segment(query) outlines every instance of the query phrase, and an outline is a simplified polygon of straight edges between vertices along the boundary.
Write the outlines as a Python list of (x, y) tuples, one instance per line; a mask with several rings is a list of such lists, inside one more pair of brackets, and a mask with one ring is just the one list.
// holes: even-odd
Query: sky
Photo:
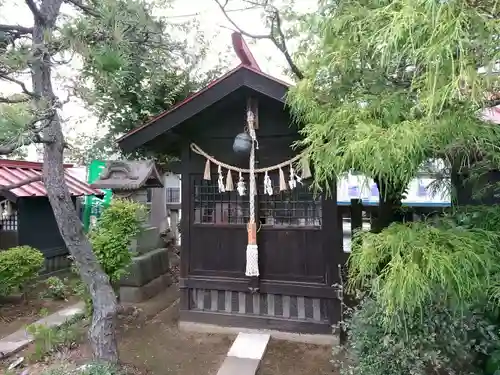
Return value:
[[(231, 44), (231, 34), (234, 28), (225, 17), (214, 0), (174, 0), (172, 9), (163, 10), (162, 15), (167, 17), (173, 22), (191, 20), (195, 20), (200, 24), (200, 29), (204, 34), (206, 39), (211, 41), (212, 47), (204, 63), (203, 68), (209, 69), (217, 63), (220, 53), (226, 51)], [(97, 120), (76, 98), (72, 98), (70, 102), (63, 107), (62, 118), (66, 120), (64, 127), (65, 135), (70, 139), (77, 134), (86, 133), (91, 134), (100, 130)], [(283, 80), (290, 81), (283, 73), (286, 66), (286, 62), (281, 54), (271, 42), (267, 40), (252, 41), (247, 39), (253, 54), (263, 71)], [(0, 22), (28, 26), (32, 26), (32, 14), (22, 0), (1, 0)], [(266, 29), (261, 17), (260, 11), (250, 10), (230, 12), (231, 17), (241, 29), (253, 33), (264, 33)], [(69, 77), (76, 74), (76, 66), (65, 66), (57, 69), (55, 77), (55, 84), (56, 94), (62, 98), (66, 98), (66, 93), (57, 77)], [(315, 6), (317, 0), (296, 0), (296, 8), (300, 11), (308, 10)], [(18, 92), (18, 87), (0, 82), (0, 92), (4, 94)], [(249, 6), (240, 0), (229, 0), (229, 9), (241, 9)], [(37, 160), (39, 156), (36, 148), (30, 147), (28, 154), (28, 160)], [(230, 50), (229, 55), (232, 65), (236, 66), (239, 62), (234, 52)], [(74, 11), (69, 5), (65, 5), (62, 11), (71, 12)], [(32, 85), (28, 77), (26, 81), (27, 86)]]

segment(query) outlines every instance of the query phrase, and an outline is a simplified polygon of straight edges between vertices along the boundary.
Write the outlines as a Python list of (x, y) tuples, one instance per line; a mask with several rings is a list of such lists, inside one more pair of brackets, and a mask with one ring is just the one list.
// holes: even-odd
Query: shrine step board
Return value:
[(236, 339), (230, 349), (225, 360), (216, 375), (255, 375), (267, 348), (270, 338), (270, 334), (261, 334), (239, 333)]

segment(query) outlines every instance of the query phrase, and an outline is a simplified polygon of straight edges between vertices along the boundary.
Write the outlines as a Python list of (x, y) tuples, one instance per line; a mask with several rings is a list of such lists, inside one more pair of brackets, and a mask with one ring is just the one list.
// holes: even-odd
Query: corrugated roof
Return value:
[[(8, 186), (21, 183), (24, 181), (28, 181), (39, 176), (41, 177), (43, 164), (32, 162), (9, 160), (0, 160), (0, 186)], [(65, 164), (65, 180), (71, 196), (96, 195), (103, 195), (102, 191), (93, 188), (88, 184), (73, 176), (71, 172), (72, 164)], [(43, 181), (30, 182), (22, 186), (10, 190), (10, 193), (17, 197), (44, 196), (48, 196)]]

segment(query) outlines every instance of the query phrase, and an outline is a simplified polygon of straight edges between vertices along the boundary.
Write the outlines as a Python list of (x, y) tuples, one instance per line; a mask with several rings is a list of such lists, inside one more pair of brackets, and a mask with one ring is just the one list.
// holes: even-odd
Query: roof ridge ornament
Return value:
[(241, 33), (237, 32), (233, 32), (231, 36), (232, 38), (232, 42), (233, 48), (236, 54), (240, 60), (242, 65), (249, 67), (261, 72), (261, 69), (249, 48), (243, 37)]
[(109, 179), (112, 174), (117, 172), (121, 172), (125, 174), (127, 178), (132, 180), (136, 180), (140, 177), (137, 176), (132, 174), (132, 169), (128, 163), (121, 161), (110, 161), (106, 166), (102, 173), (101, 172), (100, 178), (101, 180), (105, 180)]

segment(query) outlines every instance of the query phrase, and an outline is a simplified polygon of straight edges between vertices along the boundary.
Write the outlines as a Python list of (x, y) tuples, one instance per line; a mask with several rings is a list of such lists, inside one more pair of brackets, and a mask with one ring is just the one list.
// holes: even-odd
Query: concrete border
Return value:
[[(25, 329), (21, 329), (0, 339), (0, 360), (8, 357), (23, 349), (33, 341), (33, 337), (27, 333)], [(76, 317), (83, 314), (85, 310), (85, 305), (83, 301), (58, 311), (44, 318), (40, 319), (32, 324), (37, 324), (44, 325), (48, 327), (58, 327), (66, 323)]]
[(263, 330), (243, 328), (233, 327), (227, 327), (201, 323), (179, 321), (179, 327), (180, 331), (205, 333), (224, 334), (237, 334), (241, 333), (260, 334), (269, 334), (273, 339), (319, 345), (334, 346), (339, 345), (339, 339), (338, 335), (331, 335), (309, 334), (302, 334), (271, 330)]

